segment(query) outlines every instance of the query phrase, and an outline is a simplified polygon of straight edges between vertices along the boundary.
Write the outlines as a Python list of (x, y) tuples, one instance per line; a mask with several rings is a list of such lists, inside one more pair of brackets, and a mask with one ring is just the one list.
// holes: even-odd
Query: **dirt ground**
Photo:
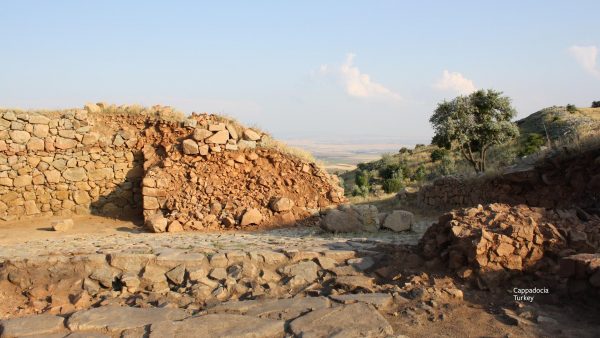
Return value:
[[(0, 223), (0, 244), (10, 244), (32, 240), (58, 238), (68, 233), (62, 232), (53, 231), (51, 225), (53, 221), (63, 219), (59, 217), (54, 218), (50, 218), (30, 220), (24, 220), (5, 222)], [(108, 235), (120, 232), (144, 232), (142, 226), (141, 220), (121, 220), (91, 215), (73, 216), (74, 225), (72, 229), (68, 231), (69, 235), (86, 234), (104, 234)]]

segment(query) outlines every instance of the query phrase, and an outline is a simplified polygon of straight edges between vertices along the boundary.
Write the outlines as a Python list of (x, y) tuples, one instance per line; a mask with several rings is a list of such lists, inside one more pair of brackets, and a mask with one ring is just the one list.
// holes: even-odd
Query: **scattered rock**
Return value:
[(400, 210), (394, 210), (393, 212), (386, 216), (382, 226), (397, 232), (411, 230), (412, 225), (414, 221), (414, 215), (408, 211)]
[(55, 231), (63, 232), (71, 230), (74, 224), (74, 223), (72, 219), (64, 219), (60, 220), (54, 221), (51, 224), (52, 229)]
[(245, 226), (252, 224), (253, 224), (257, 225), (261, 223), (263, 217), (259, 210), (254, 208), (250, 208), (245, 211), (245, 212), (241, 220), (240, 225)]
[(294, 205), (293, 201), (288, 198), (284, 197), (278, 197), (280, 198), (275, 198), (271, 203), (271, 209), (276, 212), (282, 212), (291, 210)]

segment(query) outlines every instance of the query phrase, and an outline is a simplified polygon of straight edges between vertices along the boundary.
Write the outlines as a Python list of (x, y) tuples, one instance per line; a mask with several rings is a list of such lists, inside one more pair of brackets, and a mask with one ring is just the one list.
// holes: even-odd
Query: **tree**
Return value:
[(477, 172), (484, 172), (486, 168), (486, 156), (489, 149), (494, 145), (505, 143), (519, 136), (519, 131), (515, 123), (510, 120), (516, 116), (516, 111), (511, 105), (510, 97), (502, 96), (502, 92), (491, 90), (479, 90), (467, 96), (460, 96), (450, 101), (445, 100), (439, 104), (430, 120), (435, 132), (432, 143), (442, 148), (450, 149), (454, 147), (458, 148), (465, 159), (471, 163)]
[(591, 107), (594, 108), (600, 108), (600, 101), (593, 101)]

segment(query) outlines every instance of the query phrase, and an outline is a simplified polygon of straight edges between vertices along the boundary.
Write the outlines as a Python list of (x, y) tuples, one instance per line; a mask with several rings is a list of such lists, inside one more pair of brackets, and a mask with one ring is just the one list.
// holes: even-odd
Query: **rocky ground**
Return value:
[[(374, 233), (328, 234), (315, 227), (298, 227), (257, 232), (175, 233), (151, 234), (142, 232), (131, 223), (111, 221), (112, 231), (88, 231), (89, 225), (84, 224), (98, 219), (76, 219), (72, 232), (59, 235), (20, 233), (21, 239), (5, 235), (0, 248), (0, 309), (2, 337), (365, 337), (455, 337), (459, 336), (488, 337), (594, 337), (600, 332), (599, 311), (594, 302), (574, 298), (552, 286), (548, 294), (535, 295), (534, 301), (515, 300), (512, 283), (494, 288), (481, 288), (472, 279), (459, 277), (455, 270), (441, 257), (427, 258), (417, 244), (431, 221), (418, 221), (410, 232), (381, 231)], [(539, 280), (532, 279), (522, 286), (542, 288)]]

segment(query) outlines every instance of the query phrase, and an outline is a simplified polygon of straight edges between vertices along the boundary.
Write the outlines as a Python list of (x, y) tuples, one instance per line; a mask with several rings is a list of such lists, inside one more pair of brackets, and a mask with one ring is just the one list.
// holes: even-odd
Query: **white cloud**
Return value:
[(600, 76), (600, 70), (597, 64), (598, 48), (595, 46), (571, 46), (568, 50), (569, 52), (585, 71), (595, 76)]
[(452, 91), (458, 94), (469, 94), (477, 90), (475, 86), (472, 81), (464, 77), (461, 73), (457, 72), (451, 72), (447, 70), (444, 70), (441, 78), (434, 84), (434, 88), (441, 90), (448, 91)]
[(372, 81), (370, 75), (361, 72), (357, 67), (353, 65), (355, 54), (350, 53), (347, 54), (345, 62), (338, 67), (332, 67), (328, 65), (321, 65), (319, 69), (319, 74), (329, 74), (331, 73), (339, 77), (345, 88), (346, 93), (351, 96), (361, 98), (383, 98), (395, 100), (402, 100), (402, 97), (398, 94), (387, 88), (383, 85), (376, 82)]

